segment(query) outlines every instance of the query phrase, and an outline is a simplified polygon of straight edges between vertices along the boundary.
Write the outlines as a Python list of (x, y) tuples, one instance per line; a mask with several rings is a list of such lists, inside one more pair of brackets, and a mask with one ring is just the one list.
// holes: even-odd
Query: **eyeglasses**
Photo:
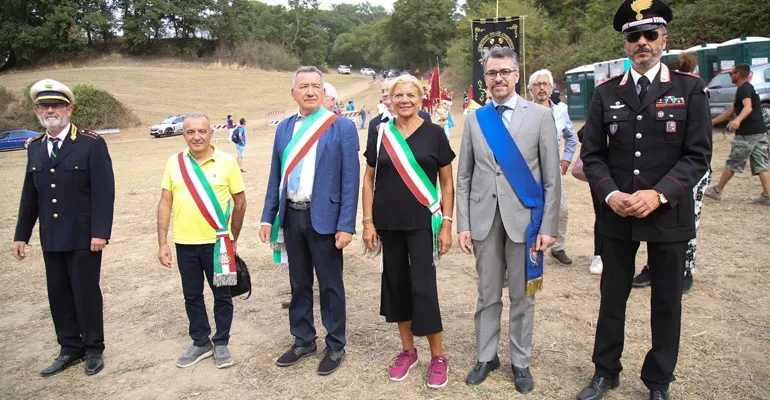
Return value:
[(626, 41), (630, 43), (635, 43), (639, 41), (643, 35), (647, 41), (653, 42), (657, 40), (660, 35), (658, 31), (654, 30), (648, 30), (648, 31), (628, 33), (625, 36)]
[(492, 70), (486, 71), (484, 74), (487, 78), (494, 79), (496, 78), (498, 74), (504, 79), (506, 79), (513, 73), (518, 71), (516, 70), (508, 69), (504, 69), (499, 71)]
[(552, 85), (548, 82), (536, 82), (538, 83), (534, 83), (530, 86), (535, 87), (539, 87), (546, 88), (551, 86)]

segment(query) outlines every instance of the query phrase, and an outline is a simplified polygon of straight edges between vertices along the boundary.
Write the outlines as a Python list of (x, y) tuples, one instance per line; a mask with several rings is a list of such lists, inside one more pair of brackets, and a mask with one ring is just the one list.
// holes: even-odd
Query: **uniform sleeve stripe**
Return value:
[(677, 181), (677, 180), (672, 177), (668, 175), (665, 176), (670, 179), (676, 183), (676, 184), (680, 186), (680, 187), (683, 191), (685, 195), (687, 194), (686, 190), (684, 188), (681, 184), (681, 183)]
[(611, 179), (611, 177), (606, 177), (600, 180), (600, 181), (596, 183), (595, 187), (599, 187), (597, 186), (602, 183), (602, 182), (606, 180)]

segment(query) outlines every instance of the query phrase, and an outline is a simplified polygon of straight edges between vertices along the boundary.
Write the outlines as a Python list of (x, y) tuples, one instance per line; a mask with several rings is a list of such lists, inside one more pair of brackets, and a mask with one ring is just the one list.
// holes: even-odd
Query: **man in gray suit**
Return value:
[[(480, 109), (467, 115), (463, 132), (459, 163), (457, 190), (457, 218), (460, 248), (468, 255), (475, 251), (478, 280), (478, 298), (475, 319), (478, 359), (476, 366), (468, 375), (466, 383), (470, 385), (482, 383), (489, 373), (501, 366), (497, 351), (499, 341), (503, 283), (507, 275), (511, 305), (509, 318), (510, 356), (516, 390), (522, 393), (529, 393), (535, 387), (529, 369), (532, 351), (532, 333), (534, 318), (534, 294), (542, 286), (542, 276), (534, 282), (528, 282), (528, 255), (542, 268), (542, 251), (554, 244), (557, 233), (560, 195), (559, 158), (554, 119), (549, 109), (525, 100), (515, 93), (515, 86), (519, 78), (518, 57), (511, 48), (493, 47), (483, 60), (486, 85), (492, 98), (492, 110)], [(542, 215), (532, 249), (527, 248), (527, 232), (531, 224), (538, 225), (533, 209), (526, 206), (527, 200), (513, 189), (522, 172), (512, 174), (502, 167), (510, 166), (507, 153), (497, 154), (489, 144), (490, 133), (487, 124), (483, 132), (480, 124), (482, 112), (492, 112), (493, 118), (501, 118), (503, 123), (495, 121), (504, 134), (503, 125), (513, 140), (505, 138), (520, 151), (521, 166), (528, 167), (534, 180), (539, 186)]]

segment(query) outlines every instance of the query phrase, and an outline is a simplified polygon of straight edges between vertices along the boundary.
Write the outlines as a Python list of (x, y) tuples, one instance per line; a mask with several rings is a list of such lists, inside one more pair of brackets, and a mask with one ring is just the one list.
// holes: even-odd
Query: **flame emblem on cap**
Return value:
[(651, 8), (653, 0), (634, 0), (631, 4), (632, 10), (636, 12), (636, 20), (638, 21), (643, 19), (642, 11), (646, 10)]
[(49, 90), (53, 88), (53, 86), (52, 82), (48, 81), (46, 81), (44, 85), (45, 88)]

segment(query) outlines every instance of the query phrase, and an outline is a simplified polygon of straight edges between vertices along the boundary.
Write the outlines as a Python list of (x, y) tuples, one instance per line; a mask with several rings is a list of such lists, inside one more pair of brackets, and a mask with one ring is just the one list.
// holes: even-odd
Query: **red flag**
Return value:
[(439, 73), (439, 67), (437, 64), (434, 69), (431, 81), (430, 98), (432, 103), (435, 99), (440, 99), (441, 90), (440, 86)]

